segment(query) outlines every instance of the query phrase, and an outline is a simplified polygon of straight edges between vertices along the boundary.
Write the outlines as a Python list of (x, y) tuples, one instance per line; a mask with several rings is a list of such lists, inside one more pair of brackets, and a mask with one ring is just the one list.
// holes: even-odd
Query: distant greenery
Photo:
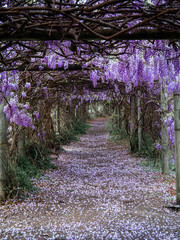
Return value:
[(113, 114), (109, 119), (109, 121), (108, 121), (106, 126), (108, 133), (109, 131), (110, 139), (113, 141), (117, 142), (121, 142), (121, 140), (127, 137), (127, 134), (125, 129), (121, 127), (120, 129), (117, 125), (118, 118), (119, 116), (115, 114)]
[(62, 130), (64, 131), (62, 131), (60, 136), (56, 136), (61, 145), (65, 145), (74, 140), (75, 141), (76, 141), (80, 138), (78, 137), (82, 134), (85, 134), (90, 126), (91, 125), (86, 124), (86, 123), (79, 119), (74, 119), (70, 124), (69, 130), (68, 128)]
[(148, 160), (145, 162), (143, 162), (143, 165), (147, 165), (157, 167), (155, 168), (160, 168), (161, 165), (160, 152), (156, 149), (154, 140), (152, 138), (149, 134), (145, 133), (144, 132), (143, 139), (143, 143), (141, 151), (138, 151), (138, 138), (137, 134), (131, 139), (130, 140), (129, 136), (124, 128), (120, 126), (120, 128), (119, 129), (118, 123), (118, 119), (119, 115), (113, 114), (110, 118), (107, 124), (107, 129), (109, 133), (110, 137), (111, 140), (116, 142), (121, 143), (123, 139), (129, 139), (129, 144), (132, 146), (131, 153), (134, 153), (141, 157), (145, 158)]
[(157, 162), (160, 157), (160, 155), (155, 146), (155, 143), (151, 136), (150, 136), (146, 133), (144, 133), (143, 138), (143, 142), (142, 147), (140, 152), (138, 152), (139, 155), (144, 157), (148, 157), (148, 158), (153, 160), (154, 158), (155, 163)]
[[(144, 133), (143, 136), (143, 144), (141, 150), (142, 151), (138, 151), (138, 138), (136, 134), (135, 138), (133, 139), (134, 143), (133, 141), (134, 146), (137, 146), (135, 149), (134, 147), (134, 152), (132, 153), (138, 154), (136, 155), (144, 158), (141, 165), (145, 168), (148, 169), (155, 171), (161, 171), (162, 167), (162, 150), (156, 148), (157, 143), (148, 133)], [(176, 166), (175, 166), (174, 162), (174, 158), (172, 153), (173, 152), (169, 151), (169, 167), (170, 171), (175, 171)]]

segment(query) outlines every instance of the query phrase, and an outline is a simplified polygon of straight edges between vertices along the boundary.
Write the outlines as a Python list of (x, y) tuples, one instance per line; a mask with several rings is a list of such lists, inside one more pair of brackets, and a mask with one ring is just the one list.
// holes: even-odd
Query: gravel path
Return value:
[(41, 190), (37, 195), (24, 201), (15, 202), (0, 206), (0, 239), (36, 239), (40, 240), (45, 239), (64, 239), (72, 240), (76, 239), (89, 240), (93, 239), (98, 240), (103, 239), (108, 240), (125, 239), (158, 239), (173, 240), (180, 239), (180, 213), (164, 208), (164, 205), (170, 202), (174, 199), (174, 182), (172, 178), (164, 177), (159, 173), (145, 170), (139, 166), (140, 160), (128, 154), (127, 149), (109, 141), (108, 136), (105, 130), (105, 119), (99, 119), (91, 121), (92, 127), (89, 129), (88, 134), (82, 136), (79, 142), (73, 142), (69, 145), (65, 147), (65, 151), (52, 161), (57, 165), (57, 170), (48, 170), (42, 178), (34, 182)]

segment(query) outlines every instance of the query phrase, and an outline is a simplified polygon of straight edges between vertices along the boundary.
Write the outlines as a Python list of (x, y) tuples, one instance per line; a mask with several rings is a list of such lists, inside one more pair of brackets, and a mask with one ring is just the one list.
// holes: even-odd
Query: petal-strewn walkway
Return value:
[(105, 119), (98, 119), (91, 122), (92, 127), (89, 129), (88, 134), (82, 136), (79, 142), (71, 142), (54, 162), (58, 166), (58, 170), (48, 170), (40, 180), (36, 180), (36, 185), (42, 190), (35, 197), (27, 200), (27, 201), (0, 206), (0, 239), (62, 239), (83, 239), (81, 240), (102, 239), (124, 239), (158, 239), (173, 240), (180, 239), (180, 212), (174, 212), (163, 207), (172, 200), (170, 188), (175, 186), (168, 179), (163, 178), (161, 174), (143, 170), (139, 165), (140, 160), (128, 154), (127, 149), (109, 141), (108, 136), (105, 130)]

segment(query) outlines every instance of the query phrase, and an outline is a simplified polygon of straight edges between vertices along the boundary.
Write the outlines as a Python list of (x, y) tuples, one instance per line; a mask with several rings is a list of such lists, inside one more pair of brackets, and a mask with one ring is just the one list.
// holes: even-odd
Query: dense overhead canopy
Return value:
[[(48, 49), (54, 50), (48, 40), (59, 40), (58, 43), (52, 43), (56, 45), (55, 51), (62, 57), (69, 58), (63, 48), (63, 40), (70, 40), (66, 47), (70, 49), (73, 56), (78, 55), (77, 62), (83, 64), (88, 61), (87, 56), (91, 55), (90, 58), (97, 52), (108, 55), (119, 54), (126, 52), (130, 44), (129, 40), (135, 40), (150, 39), (148, 40), (167, 39), (171, 41), (168, 43), (176, 48), (177, 40), (180, 39), (180, 3), (176, 0), (138, 0), (134, 1), (130, 0), (123, 1), (115, 0), (101, 1), (103, 0), (66, 0), (62, 1), (56, 0), (40, 0), (36, 1), (32, 0), (6, 0), (1, 1), (0, 14), (0, 52), (0, 71), (18, 69), (16, 70), (38, 69), (30, 64), (33, 58), (41, 59), (48, 55)], [(125, 50), (119, 52), (114, 50), (120, 48)], [(61, 51), (56, 51), (58, 47)]]
[[(0, 72), (2, 72), (1, 78), (4, 85), (8, 85), (9, 91), (4, 87), (1, 92), (1, 97), (5, 93), (9, 94), (12, 90), (16, 92), (16, 84), (14, 87), (14, 82), (23, 83), (20, 87), (24, 88), (26, 81), (31, 82), (32, 97), (44, 96), (44, 91), (50, 95), (59, 97), (63, 93), (70, 95), (76, 94), (87, 95), (87, 91), (99, 92), (111, 90), (112, 94), (119, 95), (119, 91), (124, 92), (124, 84), (128, 86), (126, 93), (130, 93), (134, 85), (138, 87), (137, 80), (141, 71), (144, 79), (154, 79), (156, 75), (150, 76), (150, 68), (157, 70), (160, 66), (148, 65), (147, 58), (151, 58), (160, 65), (162, 62), (161, 54), (169, 61), (175, 59), (179, 56), (180, 22), (180, 1), (149, 0), (138, 0), (134, 1), (130, 0), (123, 1), (115, 0), (89, 0), (85, 1), (81, 0), (76, 1), (72, 0), (57, 1), (53, 0), (41, 0), (37, 1), (33, 0), (8, 0), (1, 1), (0, 14)], [(151, 57), (158, 52), (161, 53), (154, 59)], [(25, 73), (20, 74), (12, 70), (25, 71)], [(145, 68), (141, 67), (145, 60), (146, 64)], [(4, 71), (12, 71), (5, 75)], [(127, 84), (128, 78), (131, 83)], [(116, 59), (117, 63), (112, 63)], [(168, 81), (172, 80), (168, 77)], [(138, 80), (141, 81), (142, 77)]]
[[(105, 101), (109, 104), (120, 104), (126, 107), (127, 118), (131, 119), (132, 100), (136, 96), (140, 103), (142, 99), (142, 108), (144, 112), (146, 124), (149, 128), (155, 140), (159, 137), (161, 121), (160, 114), (162, 110), (159, 105), (159, 97), (162, 91), (166, 92), (169, 108), (165, 110), (167, 118), (162, 120), (168, 127), (168, 136), (173, 147), (174, 145), (174, 121), (172, 116), (168, 115), (173, 108), (172, 95), (175, 90), (180, 92), (180, 0), (174, 0), (55, 0), (3, 0), (0, 4), (0, 100), (5, 99), (6, 103), (1, 110), (2, 114), (6, 113), (6, 117), (16, 130), (16, 125), (29, 128), (29, 133), (39, 137), (40, 141), (46, 141), (53, 126), (52, 115), (57, 106), (58, 113), (61, 106), (66, 114), (66, 110), (75, 114), (75, 109), (83, 109), (86, 105), (95, 101)], [(133, 120), (128, 123), (126, 128), (131, 137), (136, 131)], [(139, 103), (137, 111), (141, 112), (141, 107)], [(138, 117), (138, 127), (141, 118)]]
[(0, 23), (0, 40), (7, 41), (30, 40), (61, 40), (65, 39), (70, 40), (87, 40), (96, 39), (112, 40), (117, 39), (122, 40), (127, 39), (131, 40), (138, 39), (176, 39), (180, 38), (180, 21), (179, 17), (180, 5), (179, 1), (174, 0), (160, 1), (150, 1), (138, 0), (134, 1), (128, 0), (124, 1), (114, 0), (102, 1), (98, 0), (76, 1), (54, 1), (50, 0), (28, 1), (22, 0), (20, 1), (4, 1), (4, 5), (0, 8)]

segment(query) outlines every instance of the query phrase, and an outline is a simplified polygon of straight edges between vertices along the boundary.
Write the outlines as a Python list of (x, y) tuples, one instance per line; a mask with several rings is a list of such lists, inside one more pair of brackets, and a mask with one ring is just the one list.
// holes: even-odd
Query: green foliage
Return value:
[(144, 133), (143, 138), (143, 143), (141, 151), (139, 153), (140, 156), (147, 157), (151, 159), (156, 159), (158, 157), (158, 153), (155, 147), (154, 141), (151, 136), (147, 135), (149, 134)]
[(149, 134), (145, 133), (144, 132), (143, 139), (143, 143), (141, 151), (137, 151), (138, 156), (140, 156), (146, 158), (143, 164), (145, 167), (149, 167), (151, 169), (156, 170), (160, 170), (161, 168), (161, 153), (156, 149), (156, 145), (154, 140)]
[(68, 144), (69, 143), (74, 140), (75, 141), (77, 140), (77, 136), (75, 135), (74, 134), (72, 130), (70, 129), (65, 129), (60, 133), (62, 134), (58, 137), (61, 144), (64, 145)]
[[(139, 156), (140, 156), (147, 159), (146, 160), (143, 164), (144, 165), (153, 166), (159, 169), (161, 165), (161, 161), (160, 158), (161, 154), (160, 153), (156, 148), (155, 146), (156, 146), (154, 139), (148, 134), (144, 132), (143, 137), (143, 143), (141, 151), (138, 151), (138, 139), (137, 132), (130, 140), (129, 138), (129, 143), (131, 147), (131, 153), (135, 153)], [(121, 143), (121, 140), (127, 138), (128, 135), (127, 134), (125, 129), (121, 127), (119, 129), (118, 122), (119, 115), (113, 114), (110, 118), (107, 124), (107, 129), (109, 133), (111, 141), (112, 140)]]
[(67, 128), (63, 130), (60, 136), (58, 137), (61, 144), (64, 145), (72, 141), (77, 141), (79, 136), (79, 135), (84, 134), (85, 134), (90, 126), (90, 125), (87, 124), (81, 120), (77, 119), (75, 119), (71, 122), (70, 126), (71, 126), (68, 130)]
[[(156, 145), (154, 140), (149, 134), (145, 133), (143, 135), (143, 142), (142, 146), (141, 151), (138, 151), (138, 147), (134, 152), (139, 156), (144, 158), (143, 159), (140, 165), (145, 169), (143, 170), (160, 171), (161, 169), (161, 152), (156, 149)], [(136, 135), (135, 139), (133, 139), (136, 143), (137, 145), (138, 143), (138, 138)]]
[(137, 133), (133, 134), (136, 136), (130, 138), (130, 149), (131, 153), (137, 153), (138, 151), (138, 138)]
[(118, 121), (119, 115), (113, 114), (110, 118), (108, 122), (107, 123), (106, 127), (109, 133), (110, 137), (110, 139), (116, 142), (121, 142), (121, 140), (127, 137), (127, 135), (126, 131), (123, 127), (119, 128), (118, 125)]
[[(13, 183), (14, 187), (16, 186), (18, 190), (23, 191), (30, 191), (30, 192), (34, 190), (35, 188), (32, 183), (30, 179), (30, 175), (32, 177), (34, 176), (33, 173), (35, 174), (36, 177), (37, 172), (40, 172), (37, 170), (39, 169), (34, 170), (32, 166), (32, 170), (29, 166), (26, 170), (26, 168), (22, 169), (21, 166), (17, 166), (13, 168), (14, 176), (14, 180), (13, 178), (14, 182)], [(35, 172), (33, 171), (35, 170)], [(36, 174), (35, 173), (36, 172)]]
[(14, 167), (15, 174), (17, 175), (16, 173), (16, 169), (18, 173), (19, 172), (21, 168), (22, 172), (23, 172), (28, 176), (31, 178), (31, 177), (36, 176), (40, 173), (40, 169), (34, 164), (33, 165), (29, 158), (26, 157), (22, 158), (17, 159), (17, 165), (18, 166)]
[[(48, 148), (36, 143), (32, 143), (26, 144), (26, 152), (24, 157), (14, 156), (12, 160), (13, 163), (11, 167), (10, 165), (8, 171), (7, 169), (8, 182), (6, 190), (7, 198), (12, 198), (19, 197), (23, 198), (38, 190), (33, 184), (33, 178), (40, 177), (43, 173), (43, 171), (49, 168), (57, 168), (51, 162), (51, 160), (49, 156), (50, 152)], [(64, 130), (61, 136), (53, 136), (52, 140), (54, 141), (54, 145), (57, 140), (60, 144), (58, 145), (65, 144), (73, 140), (77, 140), (80, 134), (85, 134), (87, 130), (90, 126), (85, 123), (81, 120), (77, 120), (72, 121), (70, 125), (72, 126), (68, 129)], [(45, 145), (51, 148), (53, 145), (53, 141)]]
[(51, 160), (49, 156), (50, 152), (50, 150), (49, 149), (45, 149), (44, 147), (39, 145), (36, 143), (31, 143), (31, 144), (27, 146), (26, 156), (28, 159), (32, 166), (36, 166), (39, 169), (44, 170), (49, 168), (53, 168), (55, 167), (51, 162)]
[(140, 166), (142, 166), (144, 170), (149, 171), (159, 172), (161, 168), (159, 161), (156, 165), (155, 162), (149, 159), (145, 158), (140, 164)]
[(74, 134), (76, 135), (85, 134), (86, 134), (87, 131), (90, 126), (91, 125), (89, 125), (84, 122), (80, 120), (76, 120), (73, 124), (73, 129), (72, 129)]
[(7, 174), (8, 178), (8, 182), (6, 190), (7, 198), (22, 197), (20, 198), (25, 197), (34, 192), (38, 189), (33, 185), (32, 178), (39, 177), (43, 174), (43, 170), (50, 168), (55, 168), (55, 165), (52, 164), (49, 155), (49, 151), (44, 149), (44, 148), (36, 143), (31, 143), (26, 146), (26, 153), (24, 157), (20, 157), (16, 156), (13, 157), (13, 162), (15, 162), (16, 163), (11, 166), (10, 165)]

